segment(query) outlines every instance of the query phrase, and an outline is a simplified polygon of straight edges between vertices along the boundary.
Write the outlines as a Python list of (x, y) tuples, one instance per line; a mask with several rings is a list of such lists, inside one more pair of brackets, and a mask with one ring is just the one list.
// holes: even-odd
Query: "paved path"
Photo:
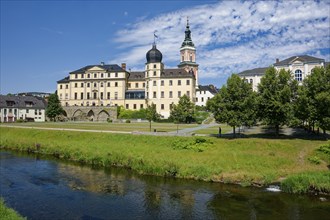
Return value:
[[(189, 128), (181, 129), (177, 131), (173, 131), (167, 133), (171, 134), (188, 134), (193, 132), (199, 130), (205, 129), (211, 127), (219, 126), (219, 124), (214, 123), (212, 124), (203, 124), (197, 127)], [(179, 127), (180, 129), (180, 124)]]

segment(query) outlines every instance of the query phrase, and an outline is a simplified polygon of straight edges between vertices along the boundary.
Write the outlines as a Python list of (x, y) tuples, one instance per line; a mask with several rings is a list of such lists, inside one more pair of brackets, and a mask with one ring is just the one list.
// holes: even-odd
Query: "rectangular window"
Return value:
[(252, 84), (253, 83), (253, 79), (250, 79), (250, 83)]
[(118, 92), (115, 92), (115, 100), (119, 99), (118, 98)]
[(62, 89), (62, 85), (60, 85), (60, 89)]
[(156, 68), (157, 67), (155, 63), (153, 67)]
[(107, 99), (110, 99), (110, 92), (107, 92)]
[(81, 78), (84, 78), (84, 74), (81, 74)]
[(131, 88), (131, 83), (128, 83), (128, 88)]
[(97, 99), (97, 93), (95, 91), (93, 94), (93, 99)]
[(164, 98), (164, 91), (161, 91), (161, 98)]
[(190, 80), (186, 80), (186, 85), (190, 85)]
[(110, 87), (110, 82), (108, 82), (107, 85), (107, 87)]
[(68, 85), (66, 85), (66, 89), (68, 89)]
[(101, 78), (105, 77), (104, 76), (103, 72), (102, 74), (101, 72)]
[(108, 73), (108, 78), (110, 78), (110, 73)]
[(161, 109), (164, 110), (164, 104), (161, 104)]
[(190, 96), (190, 91), (187, 91), (186, 94), (189, 98)]
[(181, 91), (178, 91), (178, 98), (182, 97), (181, 96)]
[(172, 86), (173, 85), (173, 81), (171, 80), (169, 80), (169, 86)]
[(95, 72), (94, 77), (95, 78), (97, 78), (97, 74)]
[(204, 102), (204, 97), (201, 97), (201, 102)]
[[(26, 113), (29, 113), (29, 109), (26, 109)], [(5, 110), (5, 115), (6, 113), (6, 108)]]
[(118, 82), (115, 82), (115, 87), (118, 87)]
[(181, 80), (178, 80), (178, 84), (180, 87), (181, 83)]
[(143, 109), (144, 108), (143, 104), (140, 104), (140, 108)]
[(135, 103), (133, 106), (133, 109), (136, 109), (137, 107)]
[(153, 81), (153, 86), (156, 86), (157, 85), (157, 81)]
[(143, 88), (145, 88), (145, 83), (143, 83)]
[(153, 76), (156, 76), (156, 71), (154, 71), (153, 74)]
[(101, 87), (103, 87), (103, 83), (101, 81), (100, 86)]
[(153, 92), (153, 98), (156, 98), (156, 92)]
[(136, 84), (135, 82), (135, 88), (138, 88), (139, 87), (137, 82)]
[(90, 83), (87, 83), (87, 87), (90, 87)]
[(88, 91), (87, 95), (87, 99), (90, 99), (90, 93)]
[(77, 95), (78, 97), (77, 93), (74, 93), (74, 99), (77, 100)]
[(118, 73), (116, 71), (115, 76), (116, 77), (118, 77)]
[(84, 96), (83, 92), (81, 92), (81, 100), (82, 100)]
[(129, 109), (129, 104), (126, 104), (126, 109)]
[(75, 78), (77, 79), (78, 78), (78, 74), (75, 74)]
[(84, 87), (84, 85), (85, 84), (81, 83), (81, 87)]
[(87, 78), (90, 78), (90, 74), (87, 74)]
[(35, 111), (35, 115), (39, 114), (38, 113), (36, 109)]
[(103, 99), (103, 92), (101, 92), (100, 95), (100, 99)]
[(161, 86), (164, 86), (164, 80), (161, 80)]
[(66, 92), (65, 97), (67, 100), (68, 98), (68, 94)]
[(173, 98), (173, 92), (171, 91), (169, 91), (169, 98)]
[(76, 84), (75, 82), (75, 88), (79, 87), (78, 86), (77, 82)]

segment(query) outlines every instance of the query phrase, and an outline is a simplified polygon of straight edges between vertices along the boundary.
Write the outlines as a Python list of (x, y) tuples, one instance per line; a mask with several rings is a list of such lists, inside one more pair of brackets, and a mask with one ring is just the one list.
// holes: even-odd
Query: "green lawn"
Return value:
[[(60, 128), (73, 129), (94, 130), (117, 131), (124, 131), (131, 132), (136, 131), (145, 132), (149, 131), (149, 122), (120, 123), (94, 122), (43, 122), (39, 123), (33, 122), (28, 123), (12, 123), (6, 125), (15, 126), (37, 127), (48, 128)], [(176, 131), (176, 125), (172, 123), (152, 123), (152, 132), (155, 128), (158, 131)], [(178, 129), (181, 129), (200, 126), (197, 124), (180, 124)]]
[[(320, 164), (313, 164), (307, 159), (316, 154), (319, 146), (329, 143), (321, 140), (254, 138), (222, 139), (207, 137), (171, 137), (100, 133), (40, 130), (32, 129), (21, 129), (0, 127), (1, 136), (0, 146), (11, 149), (26, 151), (35, 151), (37, 142), (41, 146), (39, 152), (43, 154), (50, 154), (63, 159), (104, 166), (123, 166), (128, 167), (142, 174), (148, 174), (213, 181), (236, 183), (247, 185), (255, 183), (260, 184), (267, 184), (275, 181), (279, 181), (292, 175), (302, 173), (320, 173), (328, 171), (327, 162), (322, 160)], [(325, 191), (330, 191), (330, 177), (328, 182), (315, 184), (321, 184)]]
[(232, 128), (230, 126), (223, 124), (222, 124), (212, 127), (199, 130), (198, 130), (193, 133), (198, 134), (203, 134), (214, 135), (218, 135), (219, 129), (220, 126), (221, 128), (221, 133), (224, 134), (229, 133), (227, 132), (232, 132)]

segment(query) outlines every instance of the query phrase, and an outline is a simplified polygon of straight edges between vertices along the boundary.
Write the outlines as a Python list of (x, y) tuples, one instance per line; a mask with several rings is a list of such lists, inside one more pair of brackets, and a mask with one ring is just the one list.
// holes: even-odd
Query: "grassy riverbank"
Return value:
[[(318, 153), (317, 149), (328, 142), (317, 140), (289, 139), (264, 139), (260, 138), (226, 139), (191, 137), (171, 137), (97, 133), (24, 129), (0, 127), (1, 136), (0, 143), (1, 147), (15, 150), (36, 152), (53, 155), (56, 157), (101, 166), (122, 166), (130, 168), (142, 174), (146, 174), (203, 180), (230, 183), (239, 183), (243, 185), (263, 185), (278, 181), (300, 174), (320, 176), (313, 186), (321, 191), (330, 192), (330, 177), (326, 161), (320, 159), (319, 165), (308, 160)], [(288, 192), (300, 192), (287, 187)]]
[(1, 197), (0, 199), (0, 219), (3, 220), (22, 220), (26, 219), (19, 215), (16, 211), (12, 209), (7, 207), (5, 204), (4, 200)]

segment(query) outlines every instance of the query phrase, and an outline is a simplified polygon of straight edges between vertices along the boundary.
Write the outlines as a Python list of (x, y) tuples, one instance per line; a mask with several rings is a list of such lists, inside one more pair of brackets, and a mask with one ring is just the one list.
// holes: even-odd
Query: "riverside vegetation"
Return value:
[(1, 197), (0, 199), (0, 219), (5, 220), (22, 220), (26, 219), (19, 215), (16, 211), (12, 209), (7, 207), (5, 204), (4, 200)]
[[(0, 143), (1, 148), (22, 151), (51, 155), (60, 158), (98, 166), (123, 166), (142, 174), (163, 176), (229, 183), (237, 183), (244, 186), (253, 185), (265, 185), (275, 182), (281, 182), (283, 190), (294, 193), (305, 193), (311, 191), (316, 191), (326, 193), (330, 193), (330, 173), (327, 166), (330, 162), (329, 155), (330, 142), (318, 140), (288, 139), (269, 139), (253, 138), (231, 139), (221, 139), (206, 137), (171, 137), (122, 134), (112, 134), (66, 131), (60, 131), (25, 129), (0, 127), (1, 136)], [(311, 157), (317, 157), (320, 163), (310, 162)]]

